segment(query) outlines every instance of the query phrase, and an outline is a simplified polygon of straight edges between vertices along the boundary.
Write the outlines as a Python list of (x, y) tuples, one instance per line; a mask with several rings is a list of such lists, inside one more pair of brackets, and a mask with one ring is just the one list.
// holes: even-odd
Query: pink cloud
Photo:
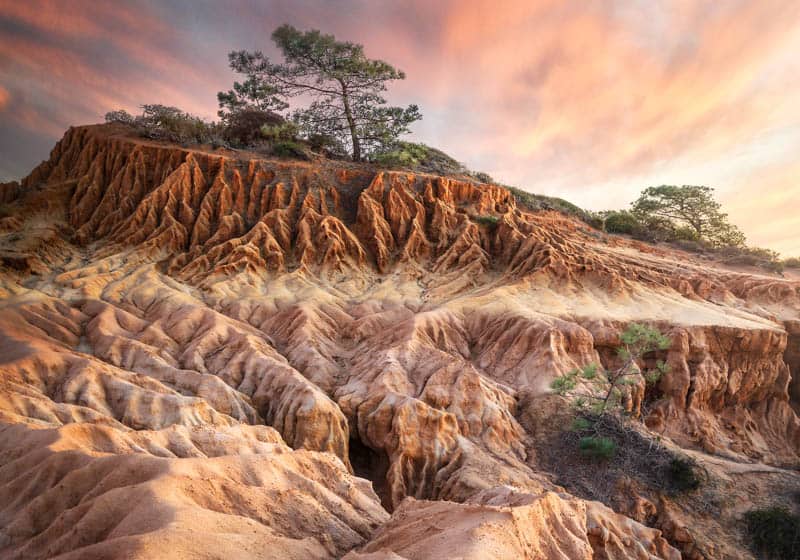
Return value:
[(700, 17), (680, 4), (663, 17), (679, 22), (671, 25), (661, 44), (648, 44), (651, 12), (620, 18), (608, 11), (570, 9), (560, 2), (504, 3), (504, 10), (490, 10), (489, 3), (481, 3), (474, 9), (456, 9), (445, 23), (446, 51), (464, 72), (462, 80), (487, 122), (483, 129), (496, 130), (507, 158), (529, 160), (532, 166), (544, 163), (552, 156), (564, 155), (585, 168), (581, 177), (588, 181), (606, 178), (609, 174), (635, 172), (661, 159), (672, 157), (692, 149), (702, 158), (712, 151), (719, 153), (764, 125), (764, 105), (785, 94), (773, 88), (753, 89), (770, 57), (786, 48), (797, 35), (796, 20), (800, 10), (767, 2), (735, 6)]
[[(567, 3), (556, 0), (468, 0), (434, 3), (418, 0), (398, 6), (355, 2), (299, 8), (291, 1), (237, 2), (232, 9), (214, 5), (131, 3), (113, 6), (81, 0), (65, 5), (51, 2), (0, 0), (0, 19), (17, 32), (0, 35), (0, 74), (5, 94), (3, 117), (19, 126), (57, 136), (66, 125), (98, 120), (104, 112), (119, 107), (134, 111), (139, 103), (162, 102), (207, 116), (215, 114), (215, 93), (235, 79), (226, 66), (226, 52), (238, 48), (271, 48), (269, 32), (285, 21), (303, 28), (315, 27), (364, 44), (368, 55), (386, 59), (406, 71), (409, 79), (393, 86), (388, 95), (394, 103), (419, 102), (425, 117), (416, 127), (417, 139), (441, 148), (470, 165), (531, 190), (562, 196), (595, 209), (624, 206), (646, 185), (665, 182), (711, 184), (728, 200), (733, 191), (745, 189), (740, 177), (757, 177), (773, 165), (779, 151), (797, 153), (800, 139), (800, 60), (796, 55), (800, 47), (800, 4), (773, 0), (702, 3), (679, 0), (655, 3)], [(776, 191), (789, 188), (790, 175), (776, 172), (768, 187)], [(733, 173), (725, 162), (747, 161)], [(753, 238), (758, 240), (758, 224), (748, 223)], [(782, 138), (759, 146), (760, 138)]]

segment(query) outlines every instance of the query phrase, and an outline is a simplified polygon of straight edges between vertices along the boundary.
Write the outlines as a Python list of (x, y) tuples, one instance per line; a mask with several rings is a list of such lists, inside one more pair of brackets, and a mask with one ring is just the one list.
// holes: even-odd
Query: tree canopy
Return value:
[(362, 45), (350, 42), (337, 41), (333, 35), (324, 34), (317, 30), (301, 31), (289, 25), (282, 25), (273, 32), (272, 38), (284, 57), (283, 63), (274, 63), (261, 52), (235, 51), (229, 54), (230, 68), (245, 76), (244, 82), (235, 82), (232, 90), (219, 93), (220, 115), (224, 120), (231, 113), (244, 108), (277, 111), (289, 108), (288, 99), (300, 96), (312, 100), (307, 107), (294, 112), (293, 119), (307, 135), (324, 134), (350, 146), (353, 160), (360, 161), (366, 153), (385, 147), (407, 132), (410, 124), (422, 117), (416, 104), (405, 107), (388, 106), (383, 94), (388, 82), (404, 79), (406, 74), (383, 61), (366, 58)]
[(685, 185), (681, 186), (663, 185), (645, 189), (639, 198), (632, 205), (632, 213), (644, 223), (654, 227), (669, 228), (678, 233), (685, 234), (700, 241), (705, 241), (715, 246), (740, 246), (744, 244), (745, 238), (742, 232), (727, 220), (727, 214), (721, 212), (721, 205), (714, 199), (712, 187)]

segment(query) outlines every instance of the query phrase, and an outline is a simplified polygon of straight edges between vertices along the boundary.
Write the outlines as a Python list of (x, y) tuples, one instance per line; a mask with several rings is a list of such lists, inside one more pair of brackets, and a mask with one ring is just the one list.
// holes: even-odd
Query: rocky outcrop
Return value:
[(664, 433), (683, 445), (699, 444), (709, 453), (732, 453), (776, 463), (796, 465), (800, 439), (800, 424), (787, 398), (790, 381), (790, 370), (784, 359), (788, 335), (778, 330), (744, 330), (715, 326), (702, 328), (674, 328), (669, 332), (674, 344), (666, 354), (670, 372), (658, 386), (665, 396), (653, 409), (647, 419), (649, 426), (659, 432)]
[(345, 556), (345, 560), (376, 560), (433, 558), (475, 560), (487, 558), (505, 559), (528, 558), (544, 558), (556, 560), (568, 560), (604, 558), (623, 558), (679, 560), (682, 556), (661, 537), (659, 531), (647, 528), (624, 516), (616, 514), (600, 504), (567, 498), (551, 492), (539, 495), (521, 494), (508, 487), (498, 487), (475, 496), (463, 504), (448, 502), (423, 502), (408, 498), (364, 547)]
[[(466, 539), (464, 555), (491, 539), (506, 556), (535, 558), (547, 546), (564, 557), (673, 558), (658, 531), (566, 494), (541, 471), (532, 437), (539, 426), (527, 421), (556, 376), (593, 362), (612, 367), (620, 332), (633, 320), (656, 325), (673, 340), (670, 349), (646, 359), (665, 359), (671, 368), (654, 389), (632, 385), (625, 404), (656, 433), (682, 446), (740, 461), (793, 467), (800, 463), (800, 423), (796, 415), (800, 284), (711, 267), (684, 254), (602, 234), (560, 213), (522, 211), (506, 189), (458, 178), (385, 171), (339, 162), (272, 161), (245, 154), (182, 148), (131, 138), (115, 127), (72, 128), (46, 161), (17, 186), (3, 187), (2, 198), (13, 213), (0, 220), (0, 380), (0, 441), (10, 453), (0, 456), (0, 485), (16, 493), (21, 464), (47, 481), (67, 476), (50, 441), (33, 454), (43, 460), (16, 463), (15, 440), (24, 429), (60, 442), (82, 433), (74, 453), (86, 480), (140, 469), (148, 475), (109, 494), (169, 512), (142, 530), (113, 529), (114, 515), (83, 546), (53, 520), (36, 525), (21, 505), (4, 511), (6, 523), (27, 527), (0, 542), (0, 557), (41, 557), (94, 547), (99, 558), (118, 536), (145, 558), (154, 545), (191, 549), (185, 526), (170, 522), (196, 507), (235, 517), (230, 534), (238, 534), (255, 519), (260, 544), (275, 541), (288, 557), (335, 557), (364, 544), (392, 511), (393, 519), (355, 557), (389, 554), (412, 558), (435, 554), (451, 539)], [(281, 480), (311, 480), (307, 497), (272, 489), (260, 478), (250, 491), (256, 507), (237, 499), (262, 467)], [(432, 514), (466, 523), (422, 536), (421, 519)], [(216, 547), (223, 558), (238, 538), (212, 533), (197, 545)], [(52, 516), (96, 498), (88, 488)], [(505, 527), (528, 527), (512, 537), (495, 532), (493, 520)], [(339, 520), (332, 492), (350, 514)], [(371, 479), (376, 497), (352, 474)], [(208, 467), (193, 460), (214, 456)], [(459, 534), (487, 535), (482, 542)], [(274, 500), (287, 507), (266, 511)]]

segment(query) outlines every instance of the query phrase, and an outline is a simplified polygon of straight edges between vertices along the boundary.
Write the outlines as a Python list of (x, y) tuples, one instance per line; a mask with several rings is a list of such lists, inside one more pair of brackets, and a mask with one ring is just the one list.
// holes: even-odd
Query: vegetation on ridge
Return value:
[(230, 68), (246, 77), (243, 83), (235, 82), (232, 90), (219, 93), (220, 115), (224, 121), (244, 108), (279, 111), (289, 108), (289, 99), (299, 96), (309, 97), (313, 100), (305, 109), (296, 109), (291, 118), (307, 137), (313, 135), (330, 136), (343, 145), (349, 144), (349, 151), (354, 161), (361, 161), (365, 155), (391, 146), (403, 134), (409, 132), (408, 125), (421, 118), (418, 107), (412, 104), (404, 108), (388, 106), (384, 94), (387, 82), (404, 79), (406, 74), (383, 61), (366, 58), (362, 44), (337, 41), (333, 35), (323, 34), (317, 30), (303, 32), (289, 25), (282, 25), (273, 32), (272, 39), (281, 51), (285, 62), (275, 64), (260, 51), (234, 51), (229, 54)]
[(135, 116), (123, 110), (116, 110), (105, 114), (105, 122), (125, 124), (134, 127), (141, 136), (154, 139), (183, 143), (204, 143), (213, 141), (218, 131), (215, 123), (209, 123), (178, 108), (159, 104), (146, 104), (141, 106), (142, 114)]
[[(568, 201), (561, 198), (531, 193), (517, 187), (502, 185), (512, 193), (518, 205), (530, 211), (545, 210), (554, 210), (575, 217), (596, 228), (601, 229), (602, 221), (599, 221), (596, 215), (589, 211), (587, 211)], [(481, 174), (475, 174), (476, 178)]]
[[(422, 117), (417, 106), (391, 107), (383, 96), (388, 82), (404, 79), (406, 74), (383, 61), (366, 58), (362, 45), (340, 41), (317, 30), (303, 32), (289, 25), (282, 25), (273, 32), (272, 38), (283, 55), (283, 63), (273, 62), (261, 52), (235, 51), (228, 54), (231, 69), (246, 77), (242, 82), (235, 81), (231, 90), (218, 93), (220, 122), (208, 122), (178, 108), (155, 104), (143, 105), (142, 115), (134, 116), (122, 110), (106, 113), (106, 121), (126, 124), (133, 127), (144, 137), (181, 143), (208, 143), (214, 146), (255, 149), (278, 156), (308, 159), (311, 152), (334, 158), (350, 157), (356, 162), (372, 156), (376, 162), (418, 164), (421, 159), (435, 159), (456, 170), (459, 164), (438, 150), (400, 142), (397, 138), (409, 132), (409, 125)], [(311, 98), (310, 104), (286, 116), (280, 113), (290, 108), (290, 98)], [(406, 160), (406, 151), (416, 146), (414, 155)]]
[(768, 249), (748, 246), (744, 235), (735, 225), (731, 224), (713, 195), (714, 189), (706, 186), (685, 185), (681, 186), (663, 185), (645, 189), (637, 200), (632, 203), (630, 210), (616, 210), (600, 212), (595, 215), (602, 229), (608, 233), (627, 235), (650, 243), (667, 242), (678, 248), (697, 253), (706, 254), (727, 264), (756, 266), (772, 272), (782, 273), (785, 268), (800, 267), (800, 259), (794, 258), (782, 260), (777, 252)]
[(713, 198), (713, 189), (706, 186), (685, 185), (681, 186), (662, 185), (645, 189), (639, 198), (633, 203), (631, 212), (649, 229), (661, 229), (669, 231), (679, 239), (701, 240), (714, 247), (731, 246), (743, 246), (745, 238), (741, 231), (729, 222), (726, 214), (721, 212), (721, 205)]
[(499, 222), (499, 217), (492, 215), (477, 215), (472, 217), (472, 220), (482, 225), (487, 226), (491, 228), (495, 227)]
[(600, 212), (598, 216), (602, 219), (605, 232), (627, 234), (649, 241), (665, 241), (695, 243), (711, 248), (734, 247), (744, 247), (745, 237), (739, 229), (728, 221), (727, 215), (721, 212), (721, 206), (714, 198), (712, 188), (705, 186), (685, 185), (681, 186), (663, 185), (645, 189), (637, 200), (632, 203), (630, 210), (610, 211)]
[(464, 175), (470, 173), (465, 166), (447, 154), (439, 150), (420, 143), (404, 142), (400, 141), (372, 154), (369, 159), (372, 162), (385, 167), (391, 167), (406, 168), (417, 171), (437, 173), (443, 175)]
[[(800, 268), (800, 258), (781, 259), (777, 252), (768, 249), (746, 246), (742, 232), (730, 223), (713, 196), (713, 188), (687, 185), (652, 187), (645, 190), (630, 210), (595, 212), (585, 210), (563, 199), (531, 193), (516, 187), (502, 185), (512, 193), (518, 205), (530, 211), (555, 210), (581, 220), (596, 229), (612, 234), (622, 234), (651, 243), (666, 242), (684, 250), (707, 254), (728, 264), (756, 266), (779, 274), (786, 268)], [(322, 134), (301, 137), (299, 126), (277, 114), (248, 106), (228, 115), (223, 121), (209, 123), (178, 108), (156, 104), (142, 105), (142, 114), (134, 116), (123, 110), (106, 113), (106, 121), (129, 125), (142, 137), (187, 144), (210, 144), (214, 147), (249, 148), (277, 157), (308, 160), (315, 156), (337, 159), (347, 158), (346, 150), (336, 138)], [(408, 169), (412, 171), (465, 177), (485, 183), (497, 183), (488, 174), (471, 171), (452, 157), (437, 149), (418, 143), (398, 141), (369, 155), (369, 162), (382, 167)]]
[[(260, 51), (234, 51), (229, 54), (230, 67), (245, 78), (217, 95), (220, 122), (208, 122), (178, 108), (156, 104), (142, 105), (142, 115), (134, 116), (122, 110), (106, 113), (106, 121), (128, 124), (144, 137), (187, 144), (210, 144), (214, 147), (246, 148), (278, 157), (310, 160), (315, 157), (367, 161), (381, 167), (466, 177), (485, 183), (497, 183), (486, 173), (474, 172), (440, 150), (422, 144), (398, 140), (421, 115), (417, 106), (391, 107), (383, 96), (389, 82), (405, 79), (405, 74), (385, 61), (366, 58), (362, 45), (341, 40), (317, 30), (301, 31), (289, 25), (281, 25), (271, 34), (284, 59), (274, 63)], [(666, 242), (684, 250), (707, 254), (728, 264), (757, 266), (779, 274), (789, 267), (800, 268), (800, 257), (781, 260), (779, 254), (769, 249), (747, 246), (742, 232), (727, 219), (709, 186), (663, 185), (645, 189), (629, 210), (587, 211), (561, 198), (539, 195), (506, 185), (520, 206), (529, 210), (554, 210), (576, 217), (596, 229), (612, 234), (621, 234), (652, 243)], [(290, 114), (280, 114), (291, 107), (290, 100), (299, 97), (312, 100), (306, 108), (297, 108)]]

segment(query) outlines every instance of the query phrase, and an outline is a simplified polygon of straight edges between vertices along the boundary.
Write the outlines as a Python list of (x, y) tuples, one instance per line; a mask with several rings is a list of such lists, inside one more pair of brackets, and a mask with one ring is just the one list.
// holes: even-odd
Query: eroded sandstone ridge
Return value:
[(611, 508), (567, 494), (540, 467), (537, 457), (547, 407), (565, 407), (547, 389), (554, 376), (591, 362), (610, 364), (620, 331), (632, 320), (655, 324), (674, 341), (662, 357), (672, 366), (654, 391), (632, 386), (626, 405), (667, 441), (735, 463), (760, 464), (765, 472), (785, 473), (800, 462), (800, 384), (800, 283), (709, 267), (686, 255), (604, 235), (562, 214), (521, 210), (507, 189), (451, 178), (383, 171), (339, 162), (268, 161), (251, 154), (186, 149), (133, 139), (114, 126), (72, 128), (43, 163), (21, 182), (0, 186), (5, 215), (0, 220), (0, 558), (151, 558), (168, 549), (172, 558), (532, 558), (669, 558), (726, 556), (691, 536), (690, 520), (670, 501)]

